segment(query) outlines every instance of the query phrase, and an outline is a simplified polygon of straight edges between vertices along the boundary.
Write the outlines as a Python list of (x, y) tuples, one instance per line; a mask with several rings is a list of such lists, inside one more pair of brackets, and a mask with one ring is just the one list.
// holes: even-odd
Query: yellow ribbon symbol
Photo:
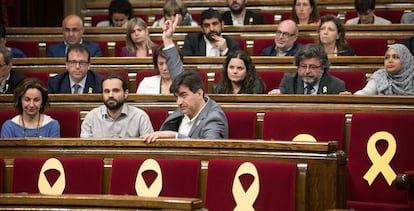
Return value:
[[(232, 190), (233, 196), (236, 202), (236, 206), (233, 211), (254, 211), (254, 209), (253, 205), (259, 193), (260, 186), (259, 185), (259, 176), (256, 168), (255, 165), (249, 162), (245, 162), (239, 167), (234, 178)], [(254, 179), (251, 185), (247, 190), (245, 193), (244, 189), (239, 179), (239, 177), (244, 174), (248, 174), (253, 175)]]
[[(135, 189), (137, 193), (138, 196), (154, 197), (158, 197), (162, 189), (162, 176), (161, 169), (157, 161), (153, 159), (148, 159), (143, 162), (138, 171), (135, 183)], [(157, 175), (157, 176), (153, 183), (148, 187), (144, 180), (142, 173), (148, 170), (156, 171)]]
[[(372, 183), (381, 172), (390, 186), (396, 177), (396, 173), (393, 170), (389, 164), (393, 158), (396, 152), (397, 147), (395, 138), (389, 133), (384, 131), (380, 131), (373, 134), (369, 139), (367, 145), (367, 153), (369, 158), (373, 164), (363, 177), (367, 181), (370, 186)], [(389, 144), (384, 154), (381, 156), (378, 152), (376, 148), (376, 143), (380, 140), (384, 140)]]
[(294, 137), (292, 141), (307, 142), (317, 142), (317, 141), (312, 135), (308, 134), (298, 134), (298, 135)]
[[(41, 194), (50, 195), (61, 195), (63, 192), (65, 188), (66, 181), (65, 180), (65, 174), (63, 166), (59, 160), (55, 158), (49, 158), (43, 165), (41, 169), (38, 181), (38, 187), (39, 191)], [(58, 178), (55, 183), (51, 186), (48, 181), (46, 177), (45, 172), (53, 169), (58, 170), (60, 174)]]

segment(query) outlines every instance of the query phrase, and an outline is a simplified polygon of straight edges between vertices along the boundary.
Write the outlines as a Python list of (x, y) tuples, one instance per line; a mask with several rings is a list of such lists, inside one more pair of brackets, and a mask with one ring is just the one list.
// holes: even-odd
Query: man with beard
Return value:
[(297, 24), (293, 21), (289, 19), (281, 22), (280, 22), (276, 31), (274, 40), (274, 44), (265, 48), (260, 55), (265, 56), (294, 56), (295, 54), (302, 45), (301, 43), (297, 43), (296, 41), (298, 37), (299, 31)]
[(294, 63), (298, 68), (297, 73), (285, 73), (279, 86), (279, 89), (275, 89), (269, 92), (269, 94), (338, 94), (341, 92), (345, 91), (345, 83), (341, 80), (327, 73), (328, 72), (330, 65), (327, 55), (322, 46), (315, 44), (308, 44), (301, 47), (295, 55)]
[(136, 137), (153, 132), (153, 128), (149, 116), (142, 110), (136, 107), (125, 104), (128, 94), (127, 84), (124, 78), (118, 74), (113, 73), (104, 77), (102, 81), (102, 87), (103, 91), (102, 95), (104, 104), (88, 112), (81, 126), (81, 131), (80, 138), (123, 138)]
[(189, 33), (185, 38), (183, 48), (183, 52), (184, 56), (205, 56), (209, 57), (216, 56), (226, 56), (230, 51), (239, 50), (240, 48), (239, 44), (234, 40), (228, 37), (220, 34), (224, 28), (224, 24), (222, 18), (220, 14), (217, 10), (211, 8), (202, 12), (200, 16), (200, 20), (201, 32)]
[(265, 24), (264, 17), (258, 14), (253, 13), (252, 11), (246, 10), (246, 4), (247, 0), (227, 0), (227, 1), (230, 11), (227, 11), (222, 14), (223, 20), (225, 25), (231, 25), (235, 26), (248, 25)]

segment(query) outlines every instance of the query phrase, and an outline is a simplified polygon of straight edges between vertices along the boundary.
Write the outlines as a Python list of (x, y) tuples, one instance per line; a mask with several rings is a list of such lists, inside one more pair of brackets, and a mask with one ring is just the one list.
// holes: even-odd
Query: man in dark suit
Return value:
[(90, 70), (90, 57), (88, 49), (84, 46), (80, 44), (75, 44), (69, 46), (68, 52), (66, 56), (66, 68), (67, 70), (63, 73), (50, 78), (48, 82), (48, 93), (53, 94), (59, 93), (76, 94), (89, 93), (87, 94), (98, 93), (102, 93), (101, 83), (103, 76)]
[(185, 38), (183, 48), (183, 54), (186, 56), (226, 56), (228, 52), (241, 49), (238, 42), (228, 37), (220, 34), (224, 28), (224, 24), (220, 14), (217, 10), (210, 8), (210, 9), (203, 11), (200, 16), (200, 20), (201, 32), (193, 33), (188, 34)]
[(221, 108), (216, 102), (205, 95), (204, 85), (198, 72), (194, 71), (182, 71), (173, 81), (170, 88), (170, 92), (175, 94), (178, 107), (164, 122), (159, 131), (141, 136), (146, 142), (153, 142), (160, 138), (187, 138), (210, 139), (219, 139), (228, 138), (228, 125), (226, 116)]
[(338, 94), (345, 91), (345, 83), (341, 80), (328, 74), (330, 63), (324, 49), (320, 45), (314, 44), (305, 45), (295, 54), (294, 63), (298, 68), (297, 73), (285, 73), (279, 86), (279, 89), (275, 89), (269, 92), (269, 94)]
[(404, 40), (402, 40), (398, 43), (405, 45), (410, 51), (413, 56), (414, 54), (414, 36), (410, 37)]
[(299, 30), (297, 25), (294, 21), (290, 20), (285, 20), (281, 22), (280, 22), (276, 31), (275, 37), (274, 40), (275, 43), (272, 45), (267, 47), (262, 51), (261, 55), (264, 56), (294, 56), (295, 54), (299, 49), (302, 45), (301, 43), (297, 43), (296, 41), (299, 33)]
[(235, 26), (248, 25), (265, 24), (265, 22), (264, 17), (260, 15), (246, 9), (246, 1), (248, 0), (227, 0), (230, 11), (227, 11), (222, 14), (222, 17), (225, 25), (231, 25)]
[(14, 89), (18, 86), (18, 84), (26, 77), (22, 74), (12, 69), (12, 53), (5, 47), (0, 47), (0, 93), (9, 94), (13, 94)]
[(47, 47), (46, 57), (65, 57), (70, 44), (81, 44), (87, 47), (90, 53), (90, 56), (95, 57), (102, 57), (103, 55), (99, 44), (92, 42), (83, 40), (82, 38), (84, 30), (83, 25), (83, 21), (79, 16), (75, 15), (70, 15), (65, 18), (62, 22), (63, 33), (64, 41)]

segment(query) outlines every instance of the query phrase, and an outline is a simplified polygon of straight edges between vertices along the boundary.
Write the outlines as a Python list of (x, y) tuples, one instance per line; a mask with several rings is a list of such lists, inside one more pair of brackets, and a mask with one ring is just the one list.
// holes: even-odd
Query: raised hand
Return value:
[(182, 15), (175, 15), (174, 14), (173, 19), (166, 20), (163, 27), (163, 32), (162, 39), (163, 37), (164, 46), (168, 46), (172, 44), (174, 44), (173, 39), (173, 35), (176, 29), (176, 27), (180, 21), (181, 17), (180, 16)]

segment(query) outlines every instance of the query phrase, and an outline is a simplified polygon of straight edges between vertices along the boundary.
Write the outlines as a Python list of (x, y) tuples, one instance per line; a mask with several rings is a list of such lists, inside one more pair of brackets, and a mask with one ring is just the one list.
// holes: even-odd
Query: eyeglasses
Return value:
[(81, 30), (81, 28), (65, 28), (62, 30), (66, 33), (75, 32), (80, 32)]
[(85, 67), (90, 63), (87, 61), (82, 61), (70, 60), (66, 62), (68, 63), (67, 64), (70, 66), (75, 66), (78, 64), (80, 65), (78, 66)]
[(283, 37), (286, 38), (290, 37), (295, 35), (296, 34), (292, 34), (288, 32), (283, 32), (279, 30), (277, 30), (276, 33), (277, 36), (280, 36), (282, 34)]
[(319, 70), (321, 67), (321, 65), (319, 66), (314, 65), (300, 64), (299, 67), (300, 70), (305, 70), (310, 69), (312, 71)]

